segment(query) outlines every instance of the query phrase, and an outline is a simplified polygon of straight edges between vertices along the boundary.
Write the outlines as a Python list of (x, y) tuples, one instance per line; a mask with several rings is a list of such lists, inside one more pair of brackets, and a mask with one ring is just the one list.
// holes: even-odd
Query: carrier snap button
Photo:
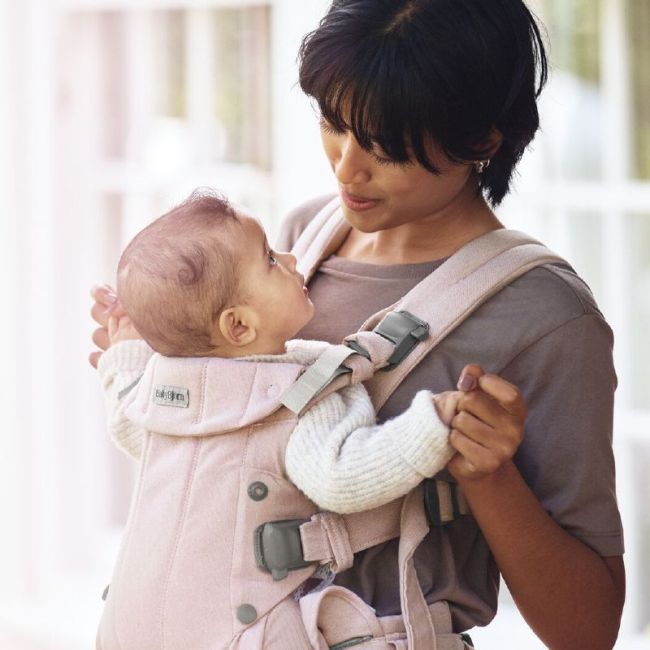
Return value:
[(260, 501), (264, 499), (268, 496), (268, 488), (263, 482), (257, 481), (250, 484), (248, 488), (248, 494), (251, 499), (255, 501)]
[(270, 384), (272, 385), (267, 386), (266, 393), (267, 397), (272, 398), (272, 399), (278, 397), (280, 392), (280, 387), (274, 384)]
[(255, 621), (257, 617), (257, 613), (256, 608), (249, 604), (242, 604), (237, 608), (237, 612), (236, 614), (239, 621), (244, 624), (249, 624)]

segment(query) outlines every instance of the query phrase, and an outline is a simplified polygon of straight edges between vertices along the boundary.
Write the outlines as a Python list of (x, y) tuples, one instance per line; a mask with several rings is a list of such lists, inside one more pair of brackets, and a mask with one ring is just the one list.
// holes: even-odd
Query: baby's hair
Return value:
[(227, 200), (212, 190), (200, 189), (193, 192), (187, 199), (140, 231), (126, 247), (118, 264), (117, 293), (124, 308), (141, 335), (154, 350), (167, 356), (204, 356), (214, 350), (211, 334), (212, 326), (222, 311), (234, 298), (238, 291), (236, 255), (232, 249), (232, 226), (239, 223), (239, 218)]

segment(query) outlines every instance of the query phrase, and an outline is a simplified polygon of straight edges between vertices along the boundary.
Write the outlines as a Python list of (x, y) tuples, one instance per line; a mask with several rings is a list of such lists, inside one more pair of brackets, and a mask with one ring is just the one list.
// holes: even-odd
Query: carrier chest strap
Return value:
[[(303, 546), (303, 556), (306, 561), (317, 561), (322, 564), (331, 562), (333, 571), (337, 572), (352, 566), (353, 554), (385, 542), (400, 536), (402, 500), (397, 500), (383, 506), (368, 511), (344, 515), (327, 512), (316, 513), (310, 521), (300, 526), (300, 534)], [(448, 482), (435, 480), (424, 501), (428, 525), (441, 526), (449, 523), (461, 516), (469, 513), (468, 505), (457, 485)]]
[[(329, 564), (334, 572), (342, 571), (352, 566), (354, 554), (400, 536), (402, 499), (368, 511), (343, 515), (327, 512), (319, 512), (307, 520), (301, 519), (264, 523), (256, 532), (255, 551), (258, 567), (273, 574), (277, 579), (282, 579), (291, 570), (301, 568), (311, 563)], [(432, 526), (443, 526), (468, 513), (469, 509), (461, 492), (456, 485), (445, 481), (428, 480), (428, 489), (424, 489), (424, 506), (428, 524)]]

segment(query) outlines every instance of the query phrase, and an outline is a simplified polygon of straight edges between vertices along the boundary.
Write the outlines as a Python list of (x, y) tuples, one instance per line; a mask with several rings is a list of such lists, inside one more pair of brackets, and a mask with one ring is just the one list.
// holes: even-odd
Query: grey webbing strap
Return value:
[(343, 362), (349, 357), (357, 352), (348, 346), (342, 345), (328, 347), (317, 359), (280, 398), (280, 402), (290, 410), (297, 414), (301, 413), (310, 400), (318, 394), (336, 377), (347, 372), (351, 372), (349, 368), (342, 367)]

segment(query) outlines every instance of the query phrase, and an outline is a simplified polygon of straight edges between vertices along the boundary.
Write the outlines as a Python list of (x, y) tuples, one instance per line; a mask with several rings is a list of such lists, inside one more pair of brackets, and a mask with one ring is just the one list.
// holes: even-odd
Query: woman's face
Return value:
[(380, 231), (423, 219), (436, 220), (444, 215), (452, 216), (457, 209), (476, 196), (476, 185), (472, 165), (453, 163), (440, 153), (432, 152), (431, 160), (442, 173), (435, 175), (417, 163), (395, 163), (382, 156), (382, 151), (367, 151), (362, 148), (350, 131), (336, 132), (328, 123), (321, 121), (321, 135), (324, 148), (338, 183), (345, 218), (355, 229), (368, 233)]

